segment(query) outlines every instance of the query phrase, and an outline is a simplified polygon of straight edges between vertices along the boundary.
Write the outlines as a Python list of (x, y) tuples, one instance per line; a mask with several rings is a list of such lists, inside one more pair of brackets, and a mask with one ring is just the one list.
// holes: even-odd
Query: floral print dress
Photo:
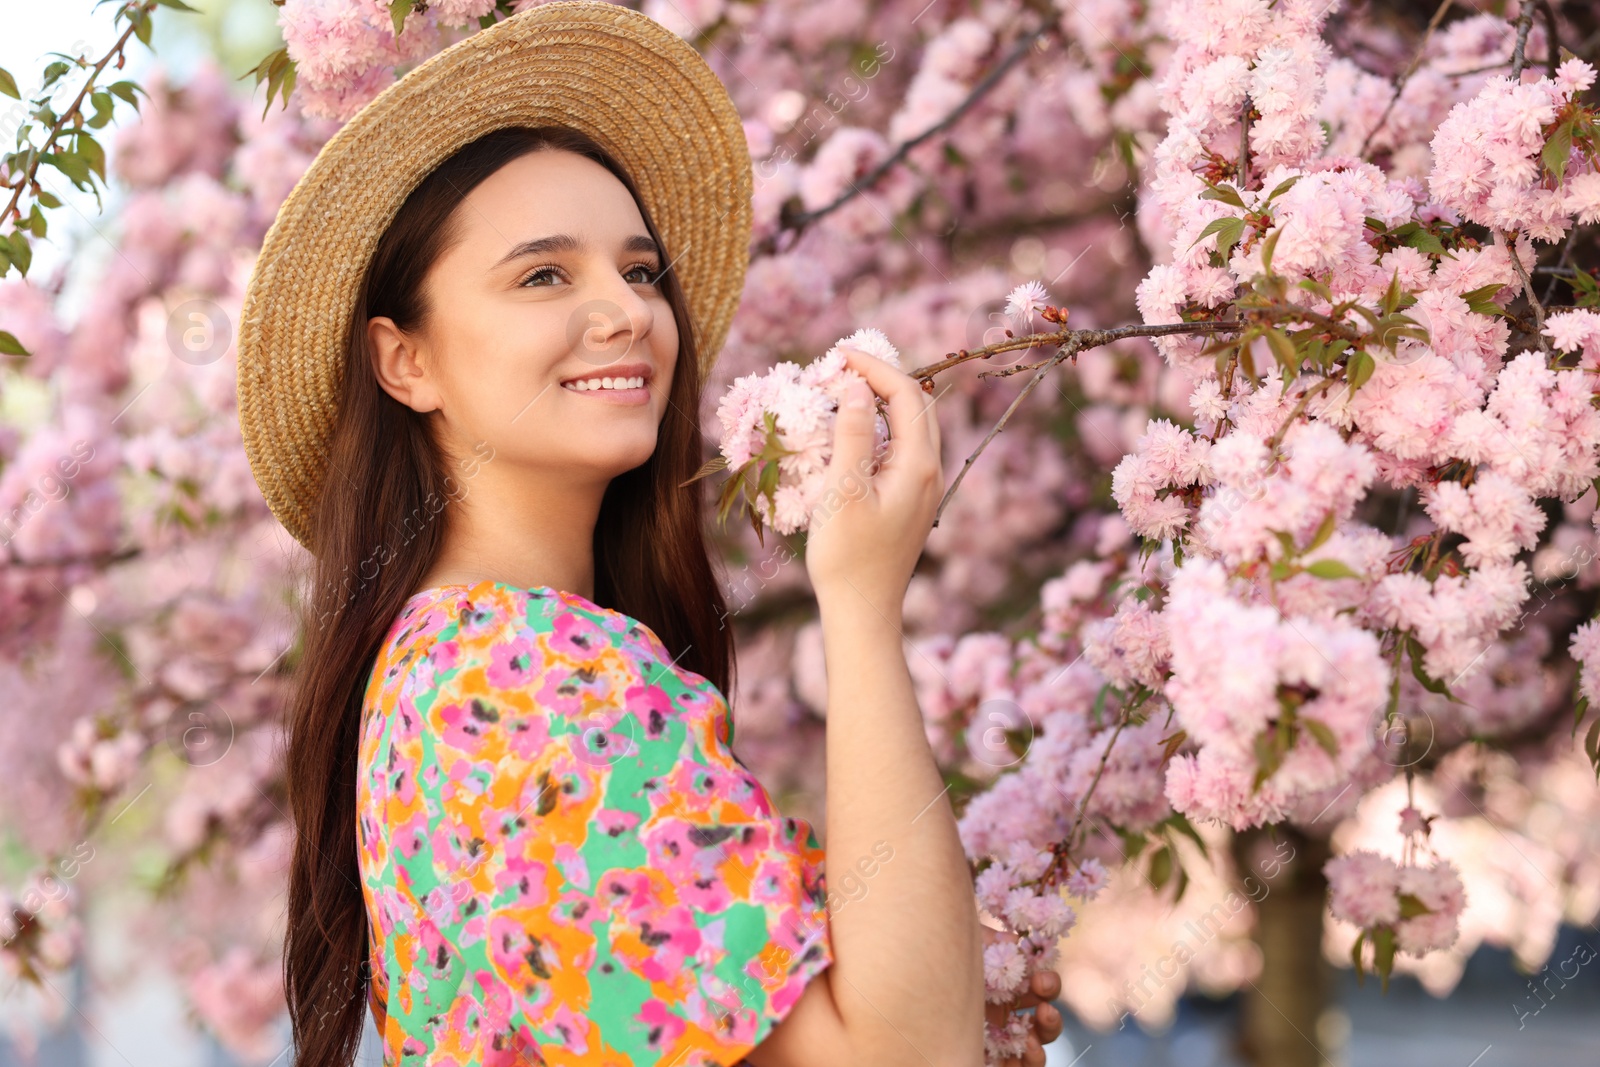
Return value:
[(763, 787), (731, 753), (732, 719), (724, 698), (707, 678), (677, 666), (657, 635), (640, 621), (569, 592), (485, 581), (426, 589), (409, 600), (390, 628), (365, 692), (357, 782), (359, 866), (371, 933), (370, 1007), (383, 1042), (385, 1067), (538, 1064), (560, 1067), (735, 1065), (788, 1014), (810, 980), (831, 963), (822, 850), (806, 821), (778, 815)]

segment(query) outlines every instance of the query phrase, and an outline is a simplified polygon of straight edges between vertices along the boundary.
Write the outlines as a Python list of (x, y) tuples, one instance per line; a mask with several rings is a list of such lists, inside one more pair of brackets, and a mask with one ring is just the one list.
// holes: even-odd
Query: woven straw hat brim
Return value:
[(581, 130), (602, 145), (631, 175), (655, 223), (691, 308), (703, 382), (725, 339), (745, 282), (751, 226), (751, 164), (740, 116), (721, 81), (689, 43), (644, 15), (601, 0), (562, 0), (523, 11), (452, 45), (420, 64), (366, 105), (329, 139), (282, 205), (263, 243), (244, 297), (238, 339), (238, 410), (244, 445), (255, 479), (277, 520), (310, 550), (310, 517), (325, 479), (329, 441), (339, 406), (348, 325), (372, 252), (406, 197), (433, 168), (466, 144), (499, 127), (561, 125)]

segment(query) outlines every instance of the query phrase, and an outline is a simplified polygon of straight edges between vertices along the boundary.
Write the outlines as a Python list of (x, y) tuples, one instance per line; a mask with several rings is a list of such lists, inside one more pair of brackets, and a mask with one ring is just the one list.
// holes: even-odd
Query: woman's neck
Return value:
[(471, 489), (450, 502), (433, 521), (447, 521), (441, 546), (419, 589), (492, 580), (523, 588), (546, 586), (592, 598), (594, 582), (594, 532), (606, 483), (547, 485), (519, 476), (510, 466), (485, 463), (471, 483)]

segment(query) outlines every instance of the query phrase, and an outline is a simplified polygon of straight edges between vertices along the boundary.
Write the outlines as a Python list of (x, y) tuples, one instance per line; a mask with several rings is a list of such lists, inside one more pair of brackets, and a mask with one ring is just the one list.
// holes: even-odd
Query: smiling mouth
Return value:
[(643, 388), (646, 383), (645, 376), (635, 376), (631, 377), (616, 377), (581, 379), (561, 383), (563, 388), (575, 391), (622, 391)]
[(648, 385), (654, 375), (653, 367), (645, 361), (635, 360), (626, 362), (616, 362), (561, 381), (561, 387), (575, 391), (608, 391), (625, 392), (639, 389)]

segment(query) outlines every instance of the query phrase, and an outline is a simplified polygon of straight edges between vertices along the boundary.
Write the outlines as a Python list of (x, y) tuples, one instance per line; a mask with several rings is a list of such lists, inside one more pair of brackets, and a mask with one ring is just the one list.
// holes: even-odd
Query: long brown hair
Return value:
[(703, 675), (728, 694), (734, 668), (732, 638), (720, 622), (727, 610), (703, 538), (701, 480), (684, 487), (704, 460), (699, 420), (701, 383), (688, 306), (664, 243), (630, 176), (595, 141), (572, 129), (512, 127), (495, 131), (463, 147), (417, 184), (376, 246), (348, 326), (342, 392), (323, 490), (312, 520), (313, 556), (301, 601), (303, 645), (287, 719), (286, 783), (294, 834), (288, 891), (283, 973), (298, 1067), (349, 1067), (359, 1048), (369, 996), (369, 928), (357, 859), (357, 759), (364, 700), (377, 655), (395, 620), (438, 556), (457, 483), (427, 429), (426, 418), (392, 398), (377, 382), (366, 328), (369, 317), (388, 316), (404, 331), (420, 328), (429, 314), (422, 283), (430, 267), (453, 241), (456, 208), (472, 189), (504, 165), (532, 150), (569, 150), (601, 163), (627, 187), (669, 264), (659, 280), (676, 321), (681, 345), (655, 452), (646, 463), (613, 479), (603, 497), (594, 534), (595, 601), (647, 624), (683, 667)]

